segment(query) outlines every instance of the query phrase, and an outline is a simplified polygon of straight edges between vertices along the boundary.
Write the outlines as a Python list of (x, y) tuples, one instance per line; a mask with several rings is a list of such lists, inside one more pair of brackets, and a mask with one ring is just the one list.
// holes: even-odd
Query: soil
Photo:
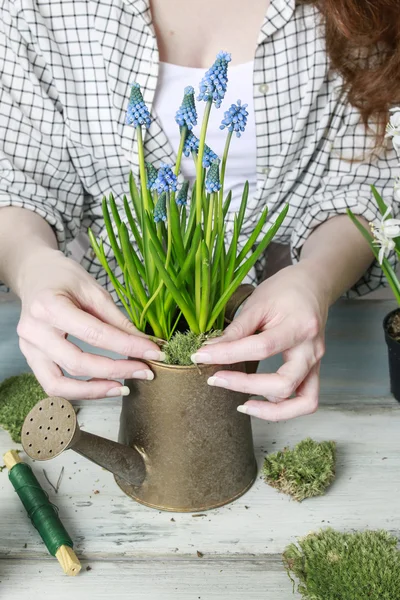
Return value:
[(387, 330), (389, 335), (395, 340), (399, 342), (400, 342), (400, 310), (394, 314), (389, 321)]

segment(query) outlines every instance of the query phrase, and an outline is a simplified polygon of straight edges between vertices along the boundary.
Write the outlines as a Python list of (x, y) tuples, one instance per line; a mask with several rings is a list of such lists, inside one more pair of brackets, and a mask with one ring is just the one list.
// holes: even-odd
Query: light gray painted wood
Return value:
[[(208, 561), (203, 558), (196, 558), (196, 561), (130, 561), (84, 562), (84, 568), (77, 578), (67, 578), (60, 575), (58, 565), (48, 560), (41, 563), (34, 561), (12, 561), (6, 560), (0, 561), (0, 588), (2, 596), (5, 600), (41, 600), (45, 598), (61, 600), (81, 599), (92, 600), (175, 600), (261, 600), (296, 600), (299, 595), (292, 596), (292, 585), (278, 561), (252, 559), (246, 562), (232, 561)], [(17, 568), (22, 576), (16, 578)], [(86, 572), (86, 566), (90, 566), (91, 570)]]
[[(260, 468), (266, 453), (296, 443), (309, 435), (316, 439), (335, 439), (338, 444), (337, 479), (326, 496), (298, 504), (279, 494), (259, 479), (246, 495), (231, 505), (198, 516), (160, 512), (137, 504), (122, 493), (110, 474), (70, 451), (47, 463), (33, 463), (34, 470), (52, 500), (59, 506), (62, 519), (74, 540), (77, 554), (93, 568), (76, 579), (64, 578), (55, 560), (49, 557), (11, 487), (5, 470), (0, 475), (0, 563), (0, 591), (6, 600), (39, 599), (46, 595), (62, 600), (73, 594), (79, 600), (90, 598), (93, 589), (98, 598), (132, 598), (154, 600), (184, 599), (231, 600), (238, 598), (288, 600), (291, 596), (291, 584), (281, 565), (280, 556), (287, 544), (310, 531), (329, 525), (342, 530), (386, 528), (399, 536), (398, 507), (400, 492), (400, 406), (389, 394), (386, 351), (382, 333), (382, 318), (395, 305), (385, 302), (341, 302), (332, 311), (328, 327), (327, 352), (322, 373), (322, 408), (312, 416), (277, 424), (254, 421), (255, 448)], [(18, 314), (17, 304), (0, 304), (0, 379), (26, 370), (26, 363), (19, 352), (15, 331)], [(115, 439), (118, 432), (120, 400), (82, 401), (78, 419), (84, 429)], [(66, 469), (59, 492), (56, 496), (43, 477), (43, 466), (51, 481), (56, 482), (62, 466)], [(0, 431), (0, 454), (15, 446), (6, 432)], [(275, 369), (278, 362), (274, 359), (262, 364), (263, 369)], [(197, 550), (205, 555), (197, 558)]]

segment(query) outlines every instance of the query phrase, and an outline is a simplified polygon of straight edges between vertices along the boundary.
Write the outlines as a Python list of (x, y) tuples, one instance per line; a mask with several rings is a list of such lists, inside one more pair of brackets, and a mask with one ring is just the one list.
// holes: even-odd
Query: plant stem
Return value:
[(187, 127), (186, 125), (181, 128), (181, 133), (180, 144), (178, 150), (175, 169), (175, 174), (178, 178), (182, 157), (184, 145), (186, 140), (187, 132)]
[(231, 141), (233, 132), (229, 131), (226, 140), (223, 156), (221, 166), (220, 178), (221, 188), (219, 192), (219, 202), (222, 207), (222, 205), (223, 200), (224, 182), (226, 167), (227, 160)]
[(136, 129), (137, 135), (138, 153), (139, 163), (140, 177), (142, 196), (143, 204), (146, 211), (150, 212), (150, 207), (148, 191), (147, 186), (147, 175), (145, 166), (144, 155), (143, 141), (142, 134), (142, 129), (140, 125)]
[[(202, 219), (203, 170), (203, 159), (206, 135), (209, 118), (212, 105), (212, 101), (210, 99), (206, 104), (205, 110), (202, 123), (199, 141), (199, 146), (197, 155), (196, 174), (196, 225), (201, 225)], [(196, 256), (195, 267), (195, 307), (197, 320), (199, 319), (201, 307), (201, 255), (200, 248)]]
[(197, 155), (196, 176), (196, 224), (201, 224), (201, 218), (202, 214), (201, 208), (203, 188), (203, 184), (202, 179), (203, 174), (202, 167), (206, 135), (209, 118), (212, 105), (212, 101), (210, 99), (206, 104), (205, 110), (202, 123), (199, 141), (199, 147)]

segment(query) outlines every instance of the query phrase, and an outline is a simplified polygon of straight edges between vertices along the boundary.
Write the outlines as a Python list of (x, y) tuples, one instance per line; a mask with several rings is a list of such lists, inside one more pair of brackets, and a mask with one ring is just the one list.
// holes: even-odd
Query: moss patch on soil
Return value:
[(351, 533), (341, 533), (331, 529), (312, 533), (287, 547), (283, 554), (283, 561), (289, 576), (295, 585), (292, 575), (297, 578), (297, 589), (304, 600), (398, 600), (400, 595), (400, 553), (397, 547), (398, 540), (386, 531), (370, 531)]
[(193, 365), (191, 359), (191, 355), (195, 353), (208, 339), (219, 337), (223, 332), (219, 330), (214, 331), (206, 334), (203, 333), (198, 335), (190, 331), (184, 333), (176, 332), (169, 342), (166, 343), (162, 348), (166, 355), (165, 364), (188, 366)]
[(11, 377), (3, 381), (0, 385), (0, 426), (9, 432), (13, 441), (20, 443), (21, 439), (21, 431), (24, 420), (26, 416), (36, 403), (48, 396), (38, 382), (32, 373), (26, 373), (20, 375)]
[(388, 333), (391, 337), (397, 341), (400, 341), (400, 312), (398, 312), (393, 315), (388, 324)]
[(299, 502), (310, 497), (323, 495), (328, 487), (333, 481), (335, 477), (336, 445), (333, 441), (316, 442), (309, 437), (296, 445), (293, 450), (286, 448), (266, 457), (264, 463), (262, 471), (266, 482), (281, 492), (289, 495)]

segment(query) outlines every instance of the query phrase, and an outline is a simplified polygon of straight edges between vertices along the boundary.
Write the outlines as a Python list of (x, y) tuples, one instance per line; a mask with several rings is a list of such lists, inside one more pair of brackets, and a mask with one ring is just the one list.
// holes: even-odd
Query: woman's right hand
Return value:
[[(113, 359), (84, 352), (66, 338), (71, 335), (95, 347), (115, 352), (123, 356), (164, 361), (164, 356), (159, 347), (133, 325), (116, 306), (110, 295), (78, 264), (55, 249), (42, 247), (26, 260), (19, 274), (18, 292), (22, 302), (22, 310), (17, 330), (20, 340), (20, 348), (37, 378), (47, 394), (68, 399), (89, 399), (125, 395), (130, 391), (115, 380), (135, 378), (151, 380), (154, 376), (148, 365), (135, 360)], [(73, 376), (91, 377), (89, 381), (76, 380), (64, 376), (62, 370)]]

